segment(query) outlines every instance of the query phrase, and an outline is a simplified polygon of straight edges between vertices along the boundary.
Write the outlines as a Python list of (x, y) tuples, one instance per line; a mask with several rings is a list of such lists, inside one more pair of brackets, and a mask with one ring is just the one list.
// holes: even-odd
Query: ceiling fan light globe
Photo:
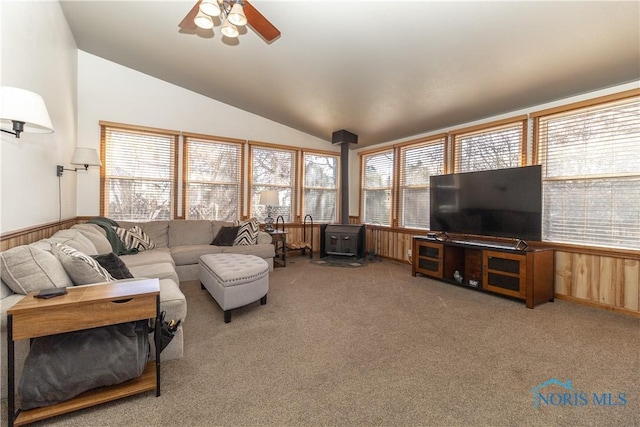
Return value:
[(218, 4), (217, 0), (202, 0), (199, 7), (199, 11), (209, 16), (215, 17), (221, 15), (221, 10)]
[(239, 36), (239, 32), (236, 26), (231, 23), (227, 20), (224, 24), (221, 29), (222, 34), (227, 37), (232, 38), (236, 38)]
[(209, 30), (207, 29), (212, 29), (214, 25), (212, 19), (207, 15), (200, 11), (194, 19), (194, 22), (196, 26), (202, 29)]
[(227, 18), (231, 24), (238, 26), (243, 26), (247, 24), (247, 19), (244, 13), (242, 5), (239, 3), (235, 3), (232, 8)]

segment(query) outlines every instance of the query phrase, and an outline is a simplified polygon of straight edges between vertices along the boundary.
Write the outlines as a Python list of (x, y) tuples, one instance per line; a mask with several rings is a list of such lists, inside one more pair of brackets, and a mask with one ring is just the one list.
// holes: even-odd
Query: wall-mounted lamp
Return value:
[[(102, 166), (98, 153), (95, 149), (87, 148), (77, 147), (74, 152), (71, 162), (72, 165), (80, 165), (84, 166), (84, 170), (88, 170), (89, 166)], [(63, 175), (63, 171), (72, 171), (76, 172), (83, 169), (79, 168), (69, 169), (63, 167), (62, 165), (56, 165), (57, 176), (59, 177)]]
[(260, 192), (260, 196), (259, 205), (265, 205), (267, 209), (267, 216), (265, 219), (265, 224), (264, 231), (274, 231), (273, 222), (272, 212), (274, 206), (279, 206), (279, 194), (277, 190), (264, 190)]
[[(1, 131), (7, 133), (14, 135), (19, 139), (21, 132), (34, 133), (50, 133), (54, 131), (46, 106), (42, 97), (35, 93), (19, 88), (4, 86), (0, 86), (0, 115)], [(3, 128), (8, 125), (11, 125), (12, 131)]]

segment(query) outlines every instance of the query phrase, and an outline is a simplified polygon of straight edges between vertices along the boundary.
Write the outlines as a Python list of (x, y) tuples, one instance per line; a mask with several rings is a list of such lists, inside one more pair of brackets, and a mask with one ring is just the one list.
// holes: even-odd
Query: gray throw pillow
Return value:
[(38, 291), (45, 288), (58, 287), (65, 287), (74, 285), (65, 271), (61, 263), (52, 253), (37, 247), (30, 245), (21, 245), (0, 253), (0, 272), (2, 279), (13, 292), (19, 294), (26, 294), (32, 291)]
[(232, 246), (238, 234), (239, 226), (234, 226), (226, 227), (228, 226), (223, 226), (218, 233), (210, 245), (223, 246)]
[(60, 261), (65, 270), (73, 282), (77, 285), (81, 285), (111, 281), (115, 280), (97, 261), (90, 256), (76, 250), (69, 246), (57, 243), (52, 243), (52, 252)]

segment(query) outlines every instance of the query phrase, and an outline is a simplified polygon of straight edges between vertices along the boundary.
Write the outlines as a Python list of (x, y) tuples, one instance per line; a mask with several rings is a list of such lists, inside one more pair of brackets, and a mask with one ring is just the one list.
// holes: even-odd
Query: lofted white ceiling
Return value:
[(329, 141), (334, 130), (344, 129), (359, 135), (359, 143), (354, 148), (405, 138), (640, 79), (640, 1), (354, 1), (250, 1), (253, 5), (283, 33), (270, 45), (248, 27), (235, 43), (226, 42), (217, 25), (213, 31), (182, 32), (177, 26), (196, 1), (59, 1), (79, 49)]

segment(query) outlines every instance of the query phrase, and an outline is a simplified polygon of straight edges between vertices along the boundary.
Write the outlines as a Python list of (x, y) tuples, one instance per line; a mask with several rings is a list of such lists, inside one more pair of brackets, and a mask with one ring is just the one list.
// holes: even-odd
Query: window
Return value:
[(229, 221), (240, 219), (242, 198), (242, 175), (243, 141), (184, 134), (184, 174), (185, 178), (184, 205), (186, 219), (203, 219)]
[(446, 136), (440, 136), (429, 141), (409, 144), (399, 148), (400, 161), (399, 182), (399, 224), (401, 227), (429, 229), (430, 176), (443, 174), (445, 162), (445, 148)]
[(101, 189), (101, 215), (115, 220), (136, 221), (166, 220), (173, 218), (176, 181), (175, 156), (178, 139), (177, 132), (123, 125), (119, 125), (101, 122), (101, 147), (103, 163), (104, 179)]
[(391, 212), (392, 214), (392, 195), (394, 172), (394, 151), (391, 149), (385, 151), (362, 155), (361, 162), (362, 186), (362, 202), (363, 222), (368, 223), (378, 223), (385, 226), (390, 226), (392, 223)]
[(249, 192), (250, 215), (262, 221), (266, 216), (266, 206), (259, 205), (260, 192), (264, 190), (278, 190), (280, 206), (274, 206), (272, 216), (276, 218), (281, 215), (285, 222), (293, 222), (296, 189), (295, 186), (297, 150), (288, 149), (250, 143), (251, 179), (251, 185)]
[(458, 130), (452, 134), (455, 156), (454, 171), (458, 173), (515, 167), (526, 165), (526, 117), (518, 117), (499, 122)]
[(314, 222), (335, 222), (338, 218), (338, 191), (339, 159), (338, 155), (309, 152), (303, 152), (303, 166), (302, 213), (303, 216), (309, 214), (313, 218)]
[(635, 96), (621, 95), (622, 99), (594, 100), (587, 105), (583, 104), (535, 113), (534, 134), (538, 147), (539, 159), (543, 167), (543, 239), (556, 242), (577, 243), (609, 247), (640, 249), (640, 147), (640, 98), (635, 90)]

